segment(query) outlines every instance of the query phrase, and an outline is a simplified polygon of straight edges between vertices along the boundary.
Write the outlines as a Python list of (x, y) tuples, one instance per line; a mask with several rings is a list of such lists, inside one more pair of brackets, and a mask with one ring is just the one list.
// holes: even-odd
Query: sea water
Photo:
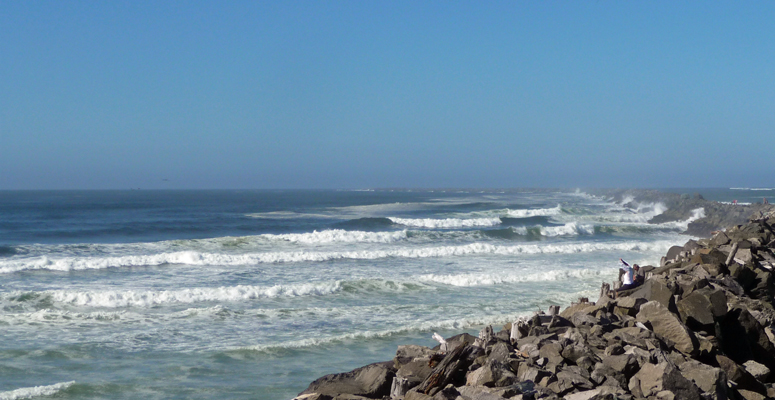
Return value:
[[(291, 399), (317, 377), (392, 359), (399, 344), (435, 345), (431, 334), (475, 333), (488, 324), (497, 329), (518, 317), (584, 297), (596, 298), (601, 282), (616, 279), (618, 258), (641, 264), (656, 264), (669, 247), (689, 240), (682, 234), (690, 220), (651, 225), (646, 221), (665, 210), (662, 204), (619, 203), (577, 191), (524, 190), (484, 191), (450, 190), (382, 190), (374, 191), (86, 191), (0, 192), (0, 400), (54, 395), (70, 399)], [(730, 199), (742, 192), (719, 191)]]

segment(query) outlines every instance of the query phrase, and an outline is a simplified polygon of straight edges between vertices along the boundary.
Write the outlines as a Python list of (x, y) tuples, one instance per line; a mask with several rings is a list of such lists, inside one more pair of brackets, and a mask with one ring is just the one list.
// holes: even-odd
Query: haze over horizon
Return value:
[(35, 189), (145, 189), (455, 187), (775, 187), (772, 147), (775, 128), (775, 2), (738, 3), (500, 2), (323, 2), (48, 2), (3, 2), (0, 16), (0, 190)]

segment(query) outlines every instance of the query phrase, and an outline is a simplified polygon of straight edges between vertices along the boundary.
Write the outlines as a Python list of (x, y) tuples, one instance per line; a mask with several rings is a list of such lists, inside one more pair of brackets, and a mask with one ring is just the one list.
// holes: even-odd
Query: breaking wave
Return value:
[(10, 391), (0, 392), (0, 400), (14, 400), (29, 399), (35, 397), (46, 396), (50, 396), (68, 388), (76, 383), (74, 381), (58, 383), (52, 385), (31, 387), (27, 388), (22, 388)]
[[(150, 307), (166, 304), (182, 304), (219, 301), (230, 302), (267, 298), (315, 296), (324, 296), (339, 293), (349, 293), (402, 292), (429, 289), (433, 289), (424, 284), (413, 282), (404, 282), (376, 279), (363, 279), (350, 281), (335, 281), (316, 283), (290, 285), (256, 286), (239, 285), (230, 287), (180, 289), (176, 290), (55, 290), (39, 292), (18, 292), (4, 296), (6, 300), (21, 302), (52, 302), (80, 306), (109, 308)], [(59, 317), (102, 320), (119, 319), (123, 314), (109, 313), (73, 313), (69, 314), (53, 313), (49, 310), (41, 310), (34, 313), (28, 313), (29, 318), (50, 319)]]
[(613, 274), (613, 269), (604, 270), (582, 269), (577, 270), (555, 270), (537, 273), (527, 274), (459, 274), (447, 275), (431, 274), (420, 276), (419, 280), (423, 282), (430, 282), (459, 287), (486, 286), (508, 283), (533, 282), (558, 281), (562, 280), (607, 277)]
[(496, 226), (501, 224), (501, 218), (486, 218), (464, 219), (453, 218), (439, 219), (417, 219), (397, 218), (391, 217), (389, 218), (394, 224), (420, 228), (442, 229), (459, 228), (484, 227)]
[(536, 254), (579, 253), (602, 251), (655, 251), (669, 248), (672, 242), (662, 241), (651, 242), (637, 241), (612, 243), (607, 242), (548, 244), (524, 244), (508, 246), (483, 243), (472, 243), (464, 245), (412, 248), (401, 248), (381, 250), (345, 251), (320, 251), (273, 252), (238, 254), (226, 254), (189, 251), (147, 255), (112, 257), (67, 257), (56, 259), (41, 257), (20, 260), (0, 261), (0, 273), (10, 273), (27, 270), (49, 270), (64, 271), (98, 269), (140, 266), (156, 266), (168, 264), (176, 264), (200, 266), (213, 265), (229, 266), (252, 265), (267, 263), (317, 262), (343, 259), (366, 260), (389, 258), (425, 258), (492, 254), (503, 255)]
[(506, 216), (513, 218), (524, 218), (540, 216), (551, 216), (558, 215), (562, 213), (562, 209), (560, 205), (556, 205), (558, 206), (552, 208), (538, 209), (521, 209), (515, 210), (507, 209), (505, 212)]

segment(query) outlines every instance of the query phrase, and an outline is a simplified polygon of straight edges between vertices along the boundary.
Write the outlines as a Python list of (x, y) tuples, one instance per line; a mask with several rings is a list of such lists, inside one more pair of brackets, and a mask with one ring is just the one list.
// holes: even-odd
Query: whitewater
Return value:
[(474, 333), (486, 325), (500, 326), (519, 317), (585, 297), (594, 298), (602, 282), (615, 279), (619, 257), (641, 265), (656, 264), (669, 247), (692, 238), (682, 233), (691, 221), (704, 217), (704, 209), (696, 209), (689, 220), (652, 224), (648, 221), (666, 211), (664, 205), (592, 196), (580, 191), (528, 190), (468, 191), (393, 190), (333, 191), (222, 191), (0, 192), (0, 330), (0, 399), (44, 398), (87, 399), (291, 399), (317, 377), (392, 358), (398, 344), (434, 345), (431, 334)]

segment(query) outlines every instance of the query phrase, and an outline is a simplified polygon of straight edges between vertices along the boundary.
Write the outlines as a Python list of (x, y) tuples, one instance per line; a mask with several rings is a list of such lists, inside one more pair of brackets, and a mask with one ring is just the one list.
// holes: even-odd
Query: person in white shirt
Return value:
[(619, 269), (624, 273), (621, 274), (622, 286), (616, 290), (618, 292), (634, 288), (638, 286), (642, 283), (642, 279), (638, 279), (639, 266), (635, 263), (632, 267), (622, 259), (620, 257), (620, 262), (622, 263), (622, 267)]

